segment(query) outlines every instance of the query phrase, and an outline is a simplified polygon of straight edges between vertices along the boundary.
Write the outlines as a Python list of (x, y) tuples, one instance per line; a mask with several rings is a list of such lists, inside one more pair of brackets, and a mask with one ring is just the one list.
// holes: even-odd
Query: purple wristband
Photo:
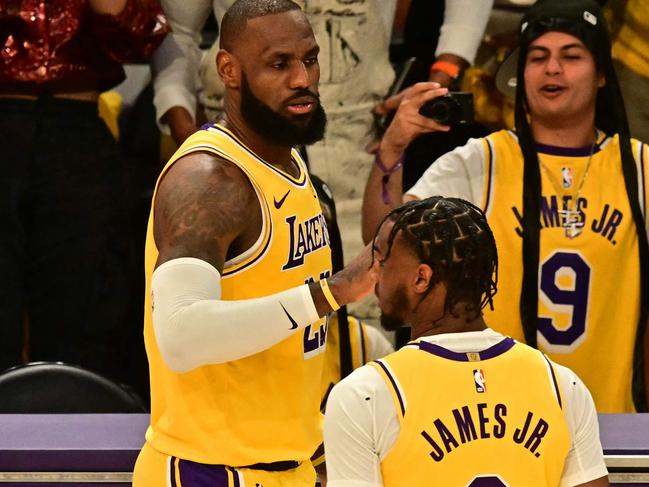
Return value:
[(375, 154), (374, 164), (383, 172), (382, 181), (382, 199), (384, 204), (387, 205), (390, 203), (389, 192), (388, 194), (387, 184), (391, 175), (395, 172), (402, 168), (404, 160), (404, 155), (401, 156), (397, 161), (395, 165), (387, 169), (380, 157), (380, 149), (378, 149)]

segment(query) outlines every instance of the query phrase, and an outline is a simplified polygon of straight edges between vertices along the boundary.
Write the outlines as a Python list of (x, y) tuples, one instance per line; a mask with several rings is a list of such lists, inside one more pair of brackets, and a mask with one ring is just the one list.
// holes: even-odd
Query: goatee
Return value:
[(243, 74), (241, 86), (241, 110), (243, 118), (257, 133), (266, 139), (278, 144), (289, 146), (309, 145), (321, 140), (324, 136), (327, 121), (325, 112), (319, 100), (318, 95), (306, 89), (297, 91), (291, 98), (308, 97), (313, 99), (316, 105), (313, 111), (304, 115), (285, 116), (275, 111), (254, 95), (250, 88), (246, 76)]

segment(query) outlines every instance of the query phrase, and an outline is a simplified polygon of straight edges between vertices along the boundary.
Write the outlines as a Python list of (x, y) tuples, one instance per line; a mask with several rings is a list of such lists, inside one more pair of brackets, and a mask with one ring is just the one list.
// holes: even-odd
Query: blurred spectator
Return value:
[(610, 0), (607, 4), (606, 12), (611, 22), (613, 34), (613, 56), (617, 73), (624, 99), (631, 135), (644, 142), (649, 142), (649, 11), (646, 1), (640, 0)]
[(147, 380), (141, 334), (141, 309), (133, 308), (133, 283), (141, 272), (133, 267), (133, 251), (125, 204), (126, 185), (124, 168), (116, 142), (103, 121), (98, 116), (98, 95), (124, 80), (123, 62), (144, 62), (166, 35), (168, 28), (156, 0), (61, 0), (42, 2), (12, 0), (0, 2), (0, 141), (3, 151), (0, 173), (0, 215), (5, 225), (0, 242), (0, 270), (2, 274), (0, 322), (0, 369), (26, 361), (62, 361), (80, 365), (142, 389), (138, 382)]

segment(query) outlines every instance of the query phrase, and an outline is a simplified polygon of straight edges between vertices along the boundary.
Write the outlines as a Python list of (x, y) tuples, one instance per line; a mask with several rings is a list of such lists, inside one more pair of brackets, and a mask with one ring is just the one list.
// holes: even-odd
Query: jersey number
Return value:
[[(586, 329), (591, 273), (591, 268), (581, 255), (575, 252), (557, 251), (550, 256), (541, 266), (540, 273), (540, 298), (550, 311), (563, 314), (570, 313), (569, 325), (559, 328), (553, 318), (538, 316), (538, 330), (549, 344), (566, 347), (573, 345), (585, 335)], [(571, 283), (567, 285), (559, 282), (561, 278), (565, 278)]]
[(466, 487), (508, 487), (506, 483), (501, 480), (498, 476), (478, 476), (473, 479)]

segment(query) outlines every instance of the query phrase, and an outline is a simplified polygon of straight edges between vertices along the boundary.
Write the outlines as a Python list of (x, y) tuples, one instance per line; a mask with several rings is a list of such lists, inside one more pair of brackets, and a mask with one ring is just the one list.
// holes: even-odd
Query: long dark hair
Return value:
[(546, 32), (559, 30), (580, 38), (593, 55), (598, 71), (604, 75), (606, 82), (597, 93), (595, 125), (609, 135), (618, 134), (621, 164), (628, 199), (637, 233), (640, 270), (640, 309), (634, 353), (633, 395), (637, 411), (647, 410), (647, 400), (644, 389), (644, 364), (643, 341), (649, 310), (649, 248), (642, 210), (639, 203), (637, 167), (632, 152), (628, 124), (622, 96), (610, 53), (611, 45), (601, 11), (592, 9), (599, 13), (597, 28), (590, 28), (572, 19), (550, 18), (528, 22), (522, 34), (518, 60), (515, 122), (518, 139), (524, 160), (523, 209), (523, 276), (521, 289), (520, 312), (526, 342), (532, 346), (537, 346), (538, 296), (538, 276), (540, 241), (540, 218), (541, 180), (539, 160), (528, 117), (528, 108), (524, 85), (524, 72), (528, 46), (531, 41)]

